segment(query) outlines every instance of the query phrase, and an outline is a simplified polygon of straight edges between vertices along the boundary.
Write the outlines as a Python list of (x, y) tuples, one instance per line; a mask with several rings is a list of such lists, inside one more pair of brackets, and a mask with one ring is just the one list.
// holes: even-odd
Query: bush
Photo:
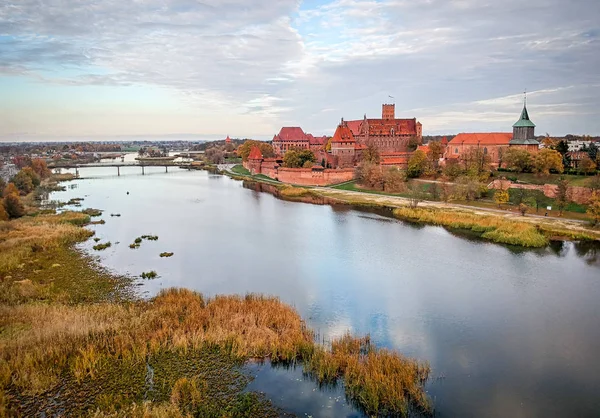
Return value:
[(25, 208), (20, 199), (17, 195), (11, 193), (4, 198), (4, 208), (10, 219), (12, 219), (21, 217), (25, 215)]

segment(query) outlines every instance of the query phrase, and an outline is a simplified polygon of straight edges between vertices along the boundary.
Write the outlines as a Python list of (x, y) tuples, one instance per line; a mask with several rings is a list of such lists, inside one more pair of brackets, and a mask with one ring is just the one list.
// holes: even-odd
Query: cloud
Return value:
[[(269, 1), (265, 0), (172, 0), (83, 2), (75, 0), (22, 0), (0, 4), (0, 74), (36, 77), (39, 82), (71, 86), (158, 86), (176, 92), (191, 110), (228, 112), (232, 122), (249, 114), (257, 117), (256, 131), (268, 139), (283, 124), (299, 124), (312, 133), (331, 134), (340, 116), (349, 119), (379, 114), (380, 104), (390, 95), (396, 97), (398, 115), (423, 119), (425, 133), (468, 131), (476, 127), (498, 130), (498, 122), (509, 120), (507, 109), (494, 99), (516, 97), (525, 88), (533, 92), (553, 90), (546, 104), (531, 94), (532, 118), (537, 116), (539, 128), (553, 132), (600, 133), (598, 110), (600, 100), (593, 86), (600, 84), (599, 64), (600, 28), (596, 18), (600, 13), (600, 4), (595, 0), (544, 0), (489, 2), (470, 0), (428, 0), (422, 3), (406, 0), (337, 0), (314, 6), (294, 0)], [(511, 121), (520, 110), (517, 101), (511, 100)]]

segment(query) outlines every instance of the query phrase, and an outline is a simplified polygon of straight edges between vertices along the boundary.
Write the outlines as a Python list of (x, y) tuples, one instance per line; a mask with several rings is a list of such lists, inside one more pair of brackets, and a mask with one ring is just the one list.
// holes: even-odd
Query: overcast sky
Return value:
[(539, 134), (600, 134), (600, 0), (341, 0), (335, 1), (249, 0), (0, 0), (0, 140), (66, 137), (83, 138), (140, 135), (197, 134), (198, 138), (247, 137), (269, 139), (283, 126), (299, 126), (314, 134), (332, 134), (340, 118), (381, 117), (381, 103), (395, 100), (397, 117), (418, 118), (426, 134), (484, 131), (509, 131), (521, 112), (524, 89), (528, 90), (528, 109)]

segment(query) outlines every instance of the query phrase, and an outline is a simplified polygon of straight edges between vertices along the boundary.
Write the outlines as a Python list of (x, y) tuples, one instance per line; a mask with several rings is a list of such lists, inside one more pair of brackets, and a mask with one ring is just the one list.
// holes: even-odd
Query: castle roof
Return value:
[(278, 135), (275, 136), (274, 140), (291, 141), (304, 141), (308, 140), (307, 136), (304, 132), (300, 127), (282, 127)]
[(347, 121), (347, 124), (350, 129), (354, 135), (356, 135), (360, 134), (360, 127), (363, 121), (364, 120), (357, 120), (353, 121)]
[(449, 143), (449, 145), (463, 144), (470, 145), (508, 145), (512, 138), (513, 134), (504, 132), (505, 133), (497, 133), (461, 133), (454, 137)]
[(362, 126), (364, 123), (368, 123), (369, 135), (392, 135), (392, 128), (394, 135), (416, 135), (417, 131), (416, 127), (418, 123), (415, 118), (411, 119), (368, 119), (366, 118), (362, 120), (348, 121), (346, 123), (353, 133), (355, 135), (360, 135)]
[(347, 123), (343, 122), (337, 126), (337, 128), (331, 141), (332, 143), (337, 142), (337, 143), (342, 142), (355, 142), (355, 139), (351, 129), (348, 127)]
[(529, 118), (528, 112), (526, 108), (526, 105), (524, 105), (520, 118), (513, 126), (514, 127), (534, 127), (536, 126)]
[(259, 147), (257, 146), (253, 146), (250, 152), (248, 159), (263, 159), (263, 156), (261, 151)]

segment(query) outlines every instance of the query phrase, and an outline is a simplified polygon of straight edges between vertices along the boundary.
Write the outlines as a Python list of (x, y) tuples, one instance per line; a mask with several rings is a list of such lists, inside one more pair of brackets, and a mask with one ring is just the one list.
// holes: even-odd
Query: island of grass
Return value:
[[(168, 289), (149, 300), (137, 298), (130, 278), (113, 276), (101, 269), (90, 259), (73, 249), (72, 244), (88, 239), (93, 233), (82, 227), (90, 222), (90, 216), (80, 213), (66, 212), (59, 215), (46, 214), (0, 223), (0, 328), (0, 411), (6, 416), (36, 416), (42, 414), (113, 416), (224, 416), (275, 417), (283, 414), (261, 395), (243, 391), (251, 378), (239, 366), (251, 358), (268, 358), (275, 363), (302, 362), (307, 373), (319, 382), (326, 383), (343, 379), (347, 396), (369, 415), (407, 416), (409, 410), (432, 412), (432, 405), (423, 388), (430, 371), (427, 364), (375, 347), (368, 338), (358, 338), (347, 335), (332, 342), (330, 348), (319, 345), (296, 311), (276, 298), (257, 295), (207, 297), (187, 289)], [(148, 375), (155, 384), (148, 390)]]
[(171, 257), (175, 254), (172, 252), (163, 252), (159, 254), (161, 258), (168, 257), (166, 258)]
[(95, 245), (93, 247), (94, 250), (99, 251), (104, 250), (112, 246), (111, 242), (105, 242), (107, 243), (103, 243)]

